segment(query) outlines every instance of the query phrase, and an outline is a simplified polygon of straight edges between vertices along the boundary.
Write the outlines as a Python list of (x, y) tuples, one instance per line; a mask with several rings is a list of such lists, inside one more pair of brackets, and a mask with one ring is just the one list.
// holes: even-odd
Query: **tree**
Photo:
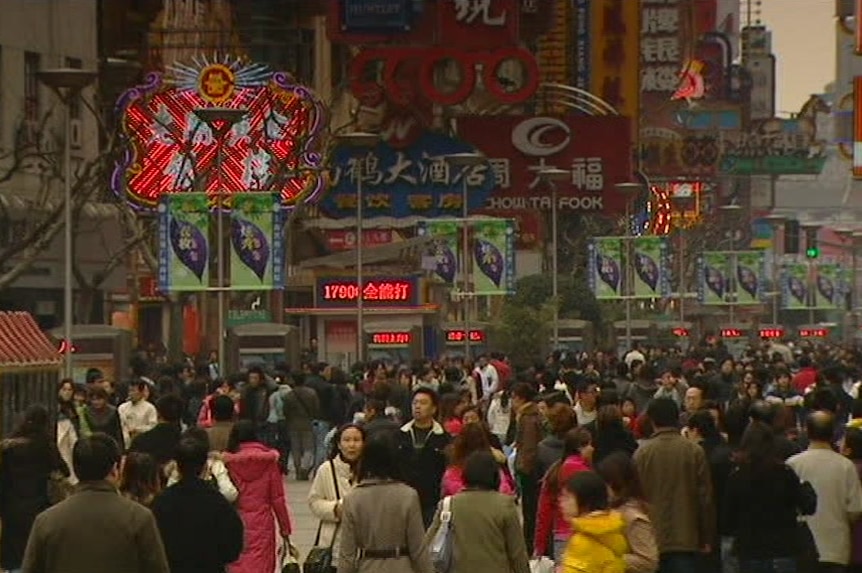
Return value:
[(494, 342), (496, 348), (507, 355), (512, 363), (517, 366), (530, 366), (534, 364), (537, 358), (542, 356), (548, 351), (550, 340), (550, 325), (553, 319), (553, 303), (546, 303), (539, 309), (506, 301), (503, 306), (497, 320), (490, 325), (490, 337)]
[[(585, 277), (576, 277), (572, 275), (560, 275), (558, 279), (559, 313), (561, 318), (578, 318), (597, 323), (601, 321), (601, 309), (586, 281)], [(506, 302), (535, 309), (539, 309), (545, 304), (552, 300), (553, 287), (552, 282), (552, 275), (544, 274), (536, 274), (520, 278), (516, 284), (516, 291)]]

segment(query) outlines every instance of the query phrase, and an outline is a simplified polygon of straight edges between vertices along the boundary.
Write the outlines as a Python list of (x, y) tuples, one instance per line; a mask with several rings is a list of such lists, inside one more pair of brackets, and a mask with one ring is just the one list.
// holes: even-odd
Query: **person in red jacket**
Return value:
[(511, 380), (512, 372), (510, 365), (506, 362), (504, 354), (493, 352), (489, 363), (496, 369), (499, 381), (496, 391), (499, 391), (507, 389)]
[(593, 450), (591, 433), (584, 428), (574, 428), (565, 434), (562, 458), (548, 470), (543, 479), (539, 497), (534, 540), (534, 556), (539, 557), (546, 555), (549, 541), (553, 532), (553, 555), (555, 562), (560, 563), (567, 542), (572, 533), (570, 522), (563, 517), (558, 501), (564, 485), (576, 473), (590, 470)]
[(810, 357), (804, 355), (798, 359), (800, 369), (793, 378), (793, 388), (801, 395), (805, 395), (806, 390), (817, 382), (817, 371), (813, 366)]

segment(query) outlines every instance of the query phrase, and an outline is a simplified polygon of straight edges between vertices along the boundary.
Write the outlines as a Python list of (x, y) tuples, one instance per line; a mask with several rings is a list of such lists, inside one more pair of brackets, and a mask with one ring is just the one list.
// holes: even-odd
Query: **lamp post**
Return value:
[(632, 218), (632, 205), (634, 201), (643, 189), (643, 185), (635, 182), (623, 182), (615, 185), (615, 190), (619, 193), (624, 195), (626, 199), (625, 204), (625, 240), (626, 248), (625, 275), (626, 292), (625, 299), (625, 311), (626, 315), (625, 322), (626, 353), (632, 349), (632, 334), (631, 330), (632, 322), (632, 301), (633, 293), (632, 289), (633, 273), (631, 244), (632, 234), (631, 216)]
[[(364, 358), (364, 337), (363, 262), (364, 225), (363, 216), (363, 180), (365, 168), (365, 158), (361, 158), (356, 164), (357, 175), (356, 180), (356, 196), (357, 200), (356, 213), (356, 231), (357, 235), (356, 246), (356, 261), (357, 301), (356, 306), (357, 336), (356, 340), (357, 362), (362, 362)], [(380, 135), (366, 132), (348, 132), (335, 136), (338, 143), (352, 149), (369, 149), (380, 143)]]
[(465, 168), (462, 177), (462, 254), (461, 258), (462, 294), (464, 299), (463, 316), (465, 335), (465, 361), (469, 361), (471, 357), (471, 346), (470, 333), (471, 329), (470, 310), (470, 302), (472, 278), (471, 274), (472, 266), (472, 258), (469, 252), (469, 217), (468, 170), (475, 166), (483, 164), (488, 160), (484, 155), (473, 152), (464, 152), (446, 155), (443, 158), (451, 168)]
[(553, 167), (549, 167), (539, 170), (538, 174), (541, 179), (549, 184), (552, 194), (551, 200), (552, 268), (552, 295), (554, 299), (553, 330), (553, 349), (557, 350), (559, 346), (559, 305), (560, 305), (558, 289), (558, 206), (557, 182), (567, 180), (571, 178), (571, 171), (566, 170)]
[[(813, 325), (815, 319), (816, 289), (814, 283), (813, 269), (815, 263), (808, 257), (808, 283), (807, 287), (808, 293), (808, 323)], [(804, 222), (799, 227), (806, 232), (806, 241), (813, 237), (816, 239), (816, 234), (821, 226), (812, 222)], [(811, 246), (808, 242), (806, 244), (806, 250)]]
[[(731, 257), (733, 268), (730, 273), (730, 285), (729, 294), (730, 298), (729, 303), (729, 320), (732, 325), (735, 320), (736, 288), (736, 270), (738, 263), (736, 248), (736, 220), (732, 222), (729, 238)], [(742, 210), (741, 206), (734, 202), (720, 206), (720, 210), (730, 215), (737, 213)]]
[(780, 251), (778, 237), (779, 239), (779, 231), (782, 227), (786, 219), (783, 215), (772, 213), (763, 218), (769, 223), (772, 233), (772, 255), (773, 259), (772, 270), (772, 283), (773, 287), (772, 306), (772, 325), (779, 325), (778, 314), (779, 316), (779, 303), (781, 290), (779, 287), (779, 265)]
[(678, 260), (678, 271), (679, 309), (678, 307), (680, 326), (685, 322), (685, 300), (687, 293), (687, 286), (685, 282), (685, 238), (684, 203), (687, 197), (675, 195), (671, 198), (672, 202), (683, 205), (680, 219), (680, 223), (676, 225), (678, 244), (677, 256)]
[(72, 175), (71, 160), (71, 101), (97, 78), (97, 72), (79, 69), (62, 68), (38, 71), (37, 79), (52, 90), (62, 102), (64, 109), (64, 249), (64, 334), (66, 351), (64, 355), (64, 377), (69, 378), (73, 377), (72, 352), (72, 330), (74, 319), (73, 308), (73, 252), (71, 179)]
[(225, 138), (235, 124), (241, 121), (248, 113), (246, 109), (234, 108), (210, 107), (208, 108), (198, 108), (194, 110), (196, 116), (209, 127), (217, 141), (216, 167), (218, 182), (216, 213), (217, 221), (217, 278), (218, 288), (217, 292), (218, 318), (218, 367), (220, 376), (225, 376), (225, 363), (226, 313), (225, 292), (227, 288), (225, 274), (225, 254), (224, 244), (225, 240), (223, 222), (225, 212), (223, 199), (224, 189), (222, 174), (223, 150)]

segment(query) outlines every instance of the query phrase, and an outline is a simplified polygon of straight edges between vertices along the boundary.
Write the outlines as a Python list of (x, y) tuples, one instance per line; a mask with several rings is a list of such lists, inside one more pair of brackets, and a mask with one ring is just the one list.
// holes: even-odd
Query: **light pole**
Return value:
[[(738, 263), (738, 259), (736, 251), (736, 233), (737, 229), (735, 218), (732, 222), (729, 238), (732, 266), (729, 278), (730, 280), (729, 299), (729, 322), (734, 325), (735, 317), (736, 293), (736, 275)], [(734, 202), (720, 206), (720, 210), (730, 215), (737, 213), (742, 210), (742, 207)]]
[[(357, 362), (362, 362), (364, 358), (364, 337), (363, 262), (364, 225), (363, 216), (363, 180), (365, 168), (365, 157), (357, 160), (356, 167), (357, 174), (356, 181), (356, 196), (357, 200), (356, 213), (356, 231), (357, 235), (356, 246), (356, 261), (357, 301), (356, 305), (357, 335), (356, 341), (357, 347)], [(380, 135), (366, 132), (349, 132), (335, 136), (337, 141), (346, 147), (353, 149), (370, 149), (380, 143)]]
[(626, 353), (632, 349), (632, 334), (631, 330), (632, 322), (633, 275), (632, 254), (631, 244), (632, 236), (631, 229), (632, 205), (634, 201), (643, 189), (643, 185), (635, 182), (623, 182), (615, 185), (615, 190), (619, 193), (625, 195), (625, 243), (626, 247), (625, 252), (625, 283), (626, 287), (625, 304), (625, 325)]
[(469, 170), (478, 165), (484, 164), (487, 160), (484, 155), (473, 152), (463, 152), (443, 156), (450, 168), (463, 168), (462, 179), (462, 249), (461, 266), (463, 306), (463, 318), (465, 334), (465, 362), (471, 360), (471, 343), (470, 336), (471, 326), (470, 313), (472, 292), (471, 291), (472, 278), (471, 274), (472, 266), (472, 257), (469, 252), (469, 207), (468, 180)]
[(226, 314), (225, 293), (227, 288), (225, 274), (225, 239), (223, 226), (224, 210), (224, 190), (222, 174), (223, 151), (224, 141), (227, 135), (235, 124), (241, 121), (247, 113), (247, 109), (216, 107), (208, 108), (198, 108), (194, 110), (196, 116), (209, 127), (217, 141), (216, 167), (218, 183), (216, 211), (217, 223), (217, 276), (218, 288), (217, 292), (218, 318), (218, 367), (220, 376), (225, 376), (225, 362)]
[(71, 180), (72, 176), (71, 159), (71, 101), (97, 78), (97, 72), (79, 69), (61, 68), (37, 71), (37, 79), (57, 94), (64, 107), (64, 247), (64, 335), (65, 341), (64, 368), (64, 378), (73, 377), (72, 351), (72, 329), (74, 320), (73, 307), (73, 249)]
[[(684, 204), (680, 218), (680, 223), (676, 226), (678, 242), (677, 256), (678, 260), (678, 271), (679, 309), (678, 307), (680, 326), (685, 322), (685, 300), (687, 293), (687, 286), (685, 280), (685, 237)], [(673, 202), (682, 205), (685, 201), (685, 197), (674, 195), (671, 199)]]
[(783, 215), (772, 213), (763, 218), (769, 223), (772, 233), (772, 256), (773, 260), (772, 269), (772, 283), (773, 287), (772, 306), (772, 325), (779, 325), (779, 303), (781, 290), (779, 287), (780, 276), (779, 271), (780, 250), (779, 245), (779, 231), (782, 227), (786, 219)]
[[(811, 258), (807, 258), (808, 264), (808, 283), (807, 287), (808, 293), (808, 323), (813, 325), (815, 318), (816, 290), (816, 286), (814, 283), (814, 263)], [(800, 228), (806, 232), (806, 251), (811, 246), (808, 242), (812, 237), (816, 240), (816, 235), (821, 225), (811, 222), (801, 223)]]
[(572, 175), (570, 171), (553, 167), (547, 167), (538, 172), (539, 177), (550, 185), (552, 195), (551, 199), (552, 269), (552, 296), (554, 300), (553, 329), (553, 350), (557, 350), (559, 346), (559, 309), (560, 303), (558, 289), (558, 211), (558, 197), (557, 182), (570, 179)]

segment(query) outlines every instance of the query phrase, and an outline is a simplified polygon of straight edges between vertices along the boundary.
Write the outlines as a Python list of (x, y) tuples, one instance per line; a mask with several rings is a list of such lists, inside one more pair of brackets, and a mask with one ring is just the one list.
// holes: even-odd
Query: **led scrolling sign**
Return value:
[[(362, 291), (363, 305), (370, 306), (408, 307), (416, 304), (416, 279), (410, 278), (369, 277), (363, 280)], [(360, 289), (356, 279), (320, 278), (316, 284), (317, 305), (322, 307), (345, 306), (354, 306), (360, 294)]]
[(400, 331), (388, 331), (386, 332), (376, 332), (370, 334), (370, 344), (378, 346), (402, 346), (409, 345), (412, 341), (412, 335), (410, 332)]

